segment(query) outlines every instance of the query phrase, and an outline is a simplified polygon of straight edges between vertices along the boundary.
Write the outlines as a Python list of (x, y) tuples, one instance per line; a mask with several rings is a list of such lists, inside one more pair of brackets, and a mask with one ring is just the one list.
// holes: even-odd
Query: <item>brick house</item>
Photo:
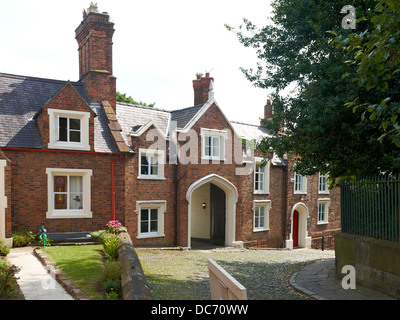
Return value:
[[(264, 156), (243, 147), (242, 140), (255, 141), (269, 134), (265, 127), (229, 121), (214, 98), (213, 89), (214, 79), (208, 74), (193, 80), (194, 106), (172, 111), (116, 102), (116, 80), (112, 71), (112, 40), (114, 28), (107, 13), (100, 13), (91, 6), (76, 30), (76, 38), (79, 48), (79, 81), (74, 82), (4, 74), (0, 74), (0, 237), (8, 239), (18, 230), (38, 230), (43, 224), (50, 233), (88, 232), (103, 229), (108, 220), (117, 219), (125, 225), (136, 245), (173, 246), (194, 247), (197, 242), (206, 241), (225, 246), (259, 245), (270, 247), (320, 247), (322, 232), (326, 238), (325, 246), (333, 245), (331, 236), (340, 229), (340, 196), (338, 190), (328, 190), (325, 176), (302, 177), (293, 172), (293, 159), (281, 159), (272, 153)], [(268, 102), (263, 110), (266, 118), (271, 114), (271, 106)]]

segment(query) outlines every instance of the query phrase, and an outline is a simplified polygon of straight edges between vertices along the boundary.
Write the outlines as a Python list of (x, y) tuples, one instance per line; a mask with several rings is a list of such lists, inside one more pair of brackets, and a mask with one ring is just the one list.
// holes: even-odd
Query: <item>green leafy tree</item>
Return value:
[[(332, 44), (336, 35), (348, 36), (354, 30), (341, 28), (344, 16), (340, 11), (349, 1), (285, 0), (276, 0), (272, 3), (273, 13), (270, 23), (260, 29), (248, 20), (244, 19), (244, 24), (236, 28), (226, 27), (236, 34), (243, 46), (256, 48), (257, 62), (256, 68), (242, 69), (245, 77), (257, 87), (273, 89), (272, 97), (273, 111), (272, 121), (263, 123), (274, 135), (262, 140), (257, 147), (266, 154), (271, 148), (280, 156), (286, 154), (296, 157), (296, 171), (308, 175), (319, 172), (328, 173), (334, 183), (337, 178), (353, 176), (371, 175), (383, 171), (399, 171), (400, 154), (393, 144), (379, 141), (383, 131), (380, 123), (361, 119), (362, 110), (354, 110), (346, 104), (360, 96), (365, 102), (375, 93), (353, 83), (350, 77), (342, 75), (355, 72), (356, 66), (343, 63), (350, 58), (348, 52)], [(374, 1), (354, 1), (357, 12), (367, 12)], [(359, 21), (356, 28), (367, 29), (369, 21)], [(295, 83), (295, 90), (289, 94), (286, 89)]]
[(148, 104), (144, 102), (140, 101), (138, 102), (134, 100), (131, 96), (127, 96), (126, 93), (123, 94), (119, 92), (117, 92), (117, 101), (119, 102), (123, 102), (138, 105), (150, 107), (154, 107), (155, 103)]
[(339, 34), (335, 40), (339, 48), (344, 48), (351, 57), (345, 62), (354, 66), (353, 72), (345, 75), (355, 80), (358, 85), (363, 87), (368, 91), (374, 91), (367, 101), (358, 95), (354, 100), (347, 104), (355, 110), (362, 109), (362, 118), (368, 117), (372, 121), (379, 121), (384, 131), (379, 140), (388, 138), (400, 148), (400, 95), (399, 91), (400, 85), (400, 0), (377, 0), (374, 8), (358, 18), (359, 21), (369, 21), (370, 28), (358, 31), (345, 36)]

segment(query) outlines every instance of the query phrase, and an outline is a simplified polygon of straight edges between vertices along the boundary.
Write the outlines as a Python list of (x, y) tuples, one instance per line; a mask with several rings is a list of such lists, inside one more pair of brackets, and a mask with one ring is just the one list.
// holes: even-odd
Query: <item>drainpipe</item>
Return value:
[(284, 216), (283, 221), (283, 238), (284, 240), (283, 245), (285, 248), (285, 242), (287, 239), (288, 222), (287, 217), (287, 206), (288, 196), (287, 192), (288, 188), (287, 189), (288, 183), (287, 179), (288, 177), (288, 167), (287, 162), (283, 168), (283, 182), (284, 180), (283, 187), (283, 212)]
[(115, 160), (111, 160), (111, 192), (112, 206), (111, 211), (112, 213), (111, 220), (115, 220)]

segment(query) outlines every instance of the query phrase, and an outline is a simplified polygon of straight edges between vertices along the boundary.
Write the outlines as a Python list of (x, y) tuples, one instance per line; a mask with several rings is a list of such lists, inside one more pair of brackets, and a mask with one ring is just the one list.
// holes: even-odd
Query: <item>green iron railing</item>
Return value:
[(400, 174), (387, 174), (365, 178), (359, 178), (341, 182), (340, 186), (341, 194), (341, 231), (345, 233), (370, 237), (392, 241), (400, 242)]

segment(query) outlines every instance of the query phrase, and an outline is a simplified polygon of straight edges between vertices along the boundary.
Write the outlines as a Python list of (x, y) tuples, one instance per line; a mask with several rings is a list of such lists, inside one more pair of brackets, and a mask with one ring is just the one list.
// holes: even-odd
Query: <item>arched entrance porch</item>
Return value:
[(224, 246), (242, 246), (242, 242), (235, 241), (236, 219), (236, 203), (238, 199), (238, 193), (236, 188), (231, 182), (224, 178), (215, 174), (211, 174), (194, 182), (188, 189), (186, 196), (188, 203), (188, 247), (191, 247), (192, 238), (204, 239), (216, 244)]
[(297, 247), (310, 248), (311, 246), (311, 237), (308, 236), (307, 224), (307, 220), (309, 215), (308, 209), (306, 205), (300, 202), (293, 206), (290, 219), (291, 223), (289, 238), (289, 240), (286, 240), (286, 247), (292, 249)]

